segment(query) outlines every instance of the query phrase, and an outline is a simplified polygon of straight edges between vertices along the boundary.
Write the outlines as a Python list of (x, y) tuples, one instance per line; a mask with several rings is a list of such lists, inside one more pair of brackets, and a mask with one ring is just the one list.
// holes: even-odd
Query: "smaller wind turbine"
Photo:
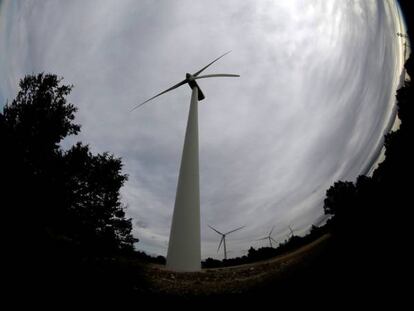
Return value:
[(295, 236), (294, 233), (296, 230), (293, 230), (290, 225), (288, 226), (290, 231), (290, 235), (288, 239), (291, 239)]
[(269, 244), (271, 248), (273, 248), (272, 241), (276, 243), (278, 242), (271, 237), (273, 231), (275, 227), (273, 225), (273, 227), (269, 233), (268, 236), (261, 238), (255, 241), (268, 240), (269, 242)]
[(245, 227), (245, 226), (240, 227), (225, 233), (222, 233), (216, 229), (209, 225), (207, 226), (209, 227), (217, 233), (222, 236), (222, 237), (219, 244), (217, 251), (218, 252), (222, 244), (223, 244), (224, 250), (224, 259), (227, 259), (226, 239), (226, 236), (229, 234), (239, 230)]

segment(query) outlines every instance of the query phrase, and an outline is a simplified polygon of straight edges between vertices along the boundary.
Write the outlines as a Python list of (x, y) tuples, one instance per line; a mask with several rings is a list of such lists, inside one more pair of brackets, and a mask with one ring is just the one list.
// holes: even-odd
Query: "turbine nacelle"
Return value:
[(196, 86), (198, 89), (198, 101), (205, 99), (205, 96), (201, 89), (195, 80), (197, 77), (189, 73), (186, 73), (186, 79), (183, 81), (187, 81), (187, 82), (191, 89), (195, 88)]
[(162, 92), (156, 95), (134, 107), (131, 111), (132, 111), (140, 107), (146, 103), (157, 97), (166, 93), (181, 86), (181, 85), (188, 84), (192, 90), (196, 86), (198, 89), (198, 101), (202, 101), (205, 97), (203, 93), (198, 85), (195, 80), (197, 79), (217, 77), (240, 77), (240, 75), (234, 74), (211, 74), (199, 76), (201, 75), (198, 75), (202, 72), (215, 62), (229, 53), (230, 51), (217, 58), (207, 65), (198, 71), (193, 74), (186, 73), (186, 78), (182, 81)]

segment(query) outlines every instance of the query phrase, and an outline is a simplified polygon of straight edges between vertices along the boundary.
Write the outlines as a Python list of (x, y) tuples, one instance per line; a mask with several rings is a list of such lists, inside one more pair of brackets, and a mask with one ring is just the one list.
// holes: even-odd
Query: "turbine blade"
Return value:
[(211, 226), (209, 224), (208, 227), (209, 227), (217, 233), (221, 235), (222, 235), (224, 234), (220, 232)]
[(226, 55), (232, 51), (229, 51), (225, 53), (224, 54), (217, 58), (207, 65), (195, 73), (194, 72), (193, 76), (197, 76), (203, 71), (209, 67), (211, 65), (217, 61), (221, 58), (225, 56)]
[(221, 239), (218, 247), (217, 252), (219, 252), (221, 246), (224, 239), (224, 234)]
[(209, 74), (207, 75), (197, 76), (193, 79), (211, 78), (212, 77), (240, 77), (240, 75), (236, 74)]
[(173, 86), (162, 92), (156, 95), (134, 107), (131, 111), (131, 112), (136, 109), (140, 107), (146, 103), (157, 97), (166, 93), (172, 90), (177, 88), (182, 85), (187, 83), (189, 81), (186, 79), (182, 81)]
[(253, 241), (259, 241), (268, 239), (268, 237), (263, 237), (265, 238), (261, 238)]
[(224, 234), (227, 234), (225, 235), (232, 233), (241, 229), (245, 227), (246, 226), (241, 226), (243, 227), (240, 227), (231, 231), (230, 231)]
[(276, 240), (271, 237), (269, 238), (276, 243), (278, 243)]
[(269, 238), (270, 237), (275, 227), (274, 225), (269, 234)]

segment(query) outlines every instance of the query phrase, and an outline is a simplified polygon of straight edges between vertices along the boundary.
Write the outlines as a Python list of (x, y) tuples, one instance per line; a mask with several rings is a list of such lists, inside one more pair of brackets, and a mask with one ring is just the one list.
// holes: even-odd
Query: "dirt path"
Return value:
[(270, 281), (274, 282), (282, 278), (288, 277), (290, 273), (301, 269), (311, 263), (324, 248), (330, 237), (329, 235), (325, 235), (317, 240), (290, 253), (273, 258), (269, 260), (238, 266), (222, 268), (208, 269), (204, 269), (199, 272), (193, 272), (179, 273), (166, 270), (164, 266), (154, 265), (145, 266), (144, 273), (149, 291), (158, 294), (162, 294), (184, 296), (206, 296), (218, 294), (236, 294), (248, 291), (255, 287), (260, 286)]

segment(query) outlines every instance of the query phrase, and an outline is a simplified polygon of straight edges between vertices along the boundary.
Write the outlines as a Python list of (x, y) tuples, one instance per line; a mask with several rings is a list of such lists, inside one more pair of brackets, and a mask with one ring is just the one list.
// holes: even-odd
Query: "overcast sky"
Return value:
[(79, 108), (75, 120), (83, 126), (81, 134), (64, 142), (64, 148), (79, 140), (89, 144), (94, 152), (109, 151), (123, 158), (124, 170), (130, 178), (122, 190), (122, 201), (128, 205), (128, 215), (133, 218), (134, 235), (141, 240), (136, 247), (152, 254), (166, 254), (191, 91), (186, 85), (131, 113), (132, 107), (183, 79), (186, 72), (194, 72), (228, 50), (232, 51), (204, 73), (237, 73), (241, 78), (202, 79), (199, 84), (207, 98), (199, 106), (201, 219), (202, 257), (223, 257), (217, 250), (219, 236), (208, 228), (208, 223), (225, 232), (246, 224), (244, 229), (228, 237), (229, 257), (240, 256), (251, 246), (258, 247), (266, 245), (267, 241), (253, 242), (274, 228), (273, 238), (283, 241), (287, 236), (289, 224), (299, 234), (304, 233), (323, 216), (323, 200), (326, 190), (337, 180), (354, 180), (360, 174), (367, 171), (377, 156), (384, 132), (393, 120), (394, 97), (403, 65), (401, 40), (395, 33), (402, 32), (396, 4), (393, 0), (363, 1), (323, 0), (203, 1), (65, 0), (15, 1), (0, 1), (0, 105), (14, 98), (19, 80), (27, 73), (50, 72), (63, 77), (65, 83), (75, 85), (69, 100)]

